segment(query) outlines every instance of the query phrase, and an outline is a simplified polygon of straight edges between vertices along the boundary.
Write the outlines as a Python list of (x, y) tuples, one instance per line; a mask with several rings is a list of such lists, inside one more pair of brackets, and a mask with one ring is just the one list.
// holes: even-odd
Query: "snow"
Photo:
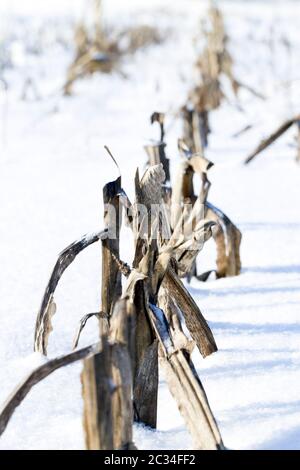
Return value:
[[(104, 5), (106, 24), (116, 27), (140, 23), (159, 24), (169, 35), (164, 44), (139, 51), (134, 57), (123, 59), (122, 68), (128, 79), (117, 73), (95, 76), (77, 83), (72, 97), (64, 98), (60, 93), (73, 52), (71, 45), (73, 23), (85, 12), (83, 0), (63, 0), (47, 2), (1, 0), (0, 11), (6, 21), (0, 27), (0, 51), (7, 47), (12, 65), (2, 73), (10, 88), (0, 91), (0, 303), (0, 364), (1, 376), (0, 403), (4, 402), (15, 385), (44, 359), (33, 351), (33, 328), (43, 292), (59, 252), (83, 233), (97, 232), (102, 229), (101, 195), (103, 185), (118, 173), (102, 147), (108, 145), (118, 160), (126, 192), (132, 198), (134, 172), (137, 165), (142, 169), (146, 160), (142, 146), (158, 133), (148, 123), (153, 110), (167, 111), (167, 147), (174, 175), (179, 158), (175, 146), (182, 127), (175, 116), (195, 78), (192, 65), (196, 56), (194, 39), (208, 2), (193, 0), (152, 0), (147, 2), (111, 0)], [(296, 1), (248, 2), (223, 0), (220, 4), (225, 15), (237, 79), (266, 95), (265, 102), (242, 90), (238, 104), (225, 78), (223, 84), (229, 98), (212, 117), (212, 132), (207, 157), (217, 164), (210, 170), (212, 185), (209, 199), (238, 225), (243, 234), (242, 253), (243, 273), (238, 277), (203, 283), (193, 280), (189, 288), (213, 330), (220, 351), (204, 360), (195, 352), (194, 359), (226, 446), (232, 449), (300, 449), (300, 311), (300, 261), (299, 166), (294, 162), (293, 129), (248, 166), (241, 163), (258, 142), (286, 118), (299, 112), (300, 98), (299, 90), (300, 42), (298, 31), (300, 6)], [(34, 388), (15, 413), (0, 441), (0, 449), (83, 449), (80, 363), (56, 372)], [(57, 312), (53, 319), (54, 330), (49, 341), (50, 358), (69, 351), (78, 322), (84, 314), (96, 311), (100, 304), (101, 255), (98, 243), (83, 252), (64, 274), (56, 294)], [(139, 449), (183, 449), (193, 445), (162, 377), (159, 395), (158, 431), (135, 425), (134, 436)], [(214, 261), (214, 243), (208, 242), (198, 260), (202, 271), (209, 269)], [(91, 318), (79, 342), (83, 346), (97, 340), (97, 320)], [(29, 78), (36, 84), (38, 99), (21, 100), (25, 81)], [(124, 229), (122, 258), (130, 263), (133, 248), (129, 233)], [(254, 127), (237, 139), (232, 136), (249, 123)]]

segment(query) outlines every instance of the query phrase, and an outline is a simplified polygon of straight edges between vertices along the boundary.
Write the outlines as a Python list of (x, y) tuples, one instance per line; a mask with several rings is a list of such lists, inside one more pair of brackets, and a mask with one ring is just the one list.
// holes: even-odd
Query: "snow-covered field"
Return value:
[[(19, 1), (1, 0), (0, 57), (7, 50), (11, 66), (0, 73), (8, 83), (8, 91), (0, 90), (0, 397), (1, 404), (21, 378), (44, 359), (33, 353), (33, 329), (42, 294), (57, 255), (64, 247), (84, 233), (102, 228), (101, 198), (102, 186), (116, 175), (116, 169), (103, 151), (106, 143), (118, 159), (125, 189), (132, 196), (134, 171), (138, 164), (142, 169), (146, 159), (142, 146), (157, 133), (149, 124), (149, 116), (154, 110), (167, 111), (167, 144), (174, 171), (179, 160), (175, 144), (181, 133), (181, 123), (175, 116), (193, 83), (193, 66), (197, 52), (194, 41), (208, 2), (199, 0), (105, 0), (105, 22), (108, 27), (142, 23), (157, 24), (168, 34), (163, 44), (140, 51), (121, 65), (127, 79), (120, 74), (98, 75), (77, 83), (72, 97), (63, 97), (61, 91), (67, 68), (73, 56), (72, 39), (74, 21), (86, 13), (88, 2), (83, 0)], [(242, 89), (238, 103), (225, 80), (223, 84), (228, 96), (221, 109), (212, 115), (210, 145), (207, 155), (216, 164), (211, 171), (211, 202), (222, 208), (242, 230), (242, 274), (238, 277), (203, 283), (194, 280), (189, 287), (214, 331), (219, 351), (203, 361), (196, 353), (194, 358), (226, 446), (232, 449), (300, 449), (300, 167), (295, 163), (294, 130), (290, 131), (249, 166), (242, 165), (243, 160), (258, 142), (284, 120), (300, 111), (299, 73), (300, 69), (300, 3), (296, 1), (219, 1), (224, 12), (238, 79), (267, 96), (264, 102)], [(81, 386), (79, 376), (82, 365), (78, 364), (57, 372), (35, 387), (15, 413), (0, 441), (0, 449), (83, 449)], [(53, 320), (54, 332), (50, 338), (49, 353), (52, 357), (69, 350), (79, 318), (100, 308), (101, 246), (94, 245), (82, 254), (64, 275), (56, 296), (58, 311)], [(186, 449), (192, 443), (163, 379), (159, 393), (158, 431), (152, 431), (135, 425), (135, 440), (139, 449)], [(97, 340), (97, 323), (91, 318), (82, 336), (81, 346)], [(213, 244), (209, 241), (199, 259), (202, 271), (210, 267), (214, 259)], [(24, 84), (28, 78), (35, 82), (39, 99), (21, 100)], [(122, 259), (131, 261), (132, 245), (124, 235)], [(232, 134), (251, 123), (254, 127), (237, 139)]]

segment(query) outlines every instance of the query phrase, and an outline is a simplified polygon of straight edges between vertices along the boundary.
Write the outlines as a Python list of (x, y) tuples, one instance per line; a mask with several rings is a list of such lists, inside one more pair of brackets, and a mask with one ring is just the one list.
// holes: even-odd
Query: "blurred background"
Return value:
[[(183, 129), (181, 110), (200, 78), (197, 63), (206, 43), (206, 33), (210, 27), (208, 12), (211, 2), (204, 0), (21, 0), (0, 0), (0, 357), (1, 403), (23, 376), (42, 360), (33, 350), (33, 329), (42, 294), (58, 253), (73, 240), (102, 226), (102, 187), (119, 174), (103, 148), (107, 144), (119, 163), (124, 188), (132, 199), (135, 167), (145, 168), (146, 158), (143, 145), (159, 138), (157, 126), (150, 126), (150, 116), (155, 111), (165, 112), (167, 152), (174, 176), (179, 160), (177, 141)], [(220, 73), (221, 105), (210, 112), (210, 133), (206, 156), (216, 164), (212, 169), (210, 199), (234, 220), (243, 233), (241, 276), (204, 283), (194, 282), (190, 288), (215, 334), (220, 351), (208, 359), (196, 361), (226, 445), (230, 448), (299, 448), (300, 432), (299, 278), (300, 272), (299, 164), (296, 160), (300, 139), (295, 125), (247, 167), (242, 163), (260, 142), (286, 121), (300, 114), (300, 2), (296, 0), (221, 0), (216, 3), (223, 15), (226, 33), (226, 49), (231, 58), (230, 73)], [(58, 372), (37, 387), (17, 411), (0, 443), (0, 448), (82, 448), (80, 365), (70, 368), (68, 375)], [(100, 301), (101, 250), (94, 245), (71, 266), (57, 292), (58, 311), (53, 320), (54, 330), (49, 346), (50, 358), (69, 350), (78, 321), (85, 313), (97, 311)], [(160, 391), (158, 432), (136, 426), (135, 439), (139, 448), (186, 448), (192, 444), (164, 382)], [(199, 257), (201, 270), (210, 269), (215, 260), (214, 246), (209, 242)], [(82, 347), (98, 338), (96, 320), (91, 319), (82, 338)], [(122, 259), (131, 262), (133, 248), (124, 231)]]

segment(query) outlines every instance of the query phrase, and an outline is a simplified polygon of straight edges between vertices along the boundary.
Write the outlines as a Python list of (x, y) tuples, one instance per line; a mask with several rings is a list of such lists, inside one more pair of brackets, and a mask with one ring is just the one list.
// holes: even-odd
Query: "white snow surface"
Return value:
[[(8, 91), (0, 90), (0, 404), (4, 401), (20, 379), (45, 360), (33, 351), (33, 333), (36, 316), (46, 284), (59, 251), (85, 233), (101, 230), (102, 224), (101, 196), (103, 184), (117, 176), (116, 169), (102, 148), (105, 144), (110, 147), (121, 168), (124, 188), (132, 198), (134, 170), (145, 165), (144, 144), (159, 133), (149, 125), (150, 114), (155, 110), (167, 112), (167, 147), (174, 174), (179, 159), (175, 143), (181, 134), (181, 124), (176, 115), (195, 79), (193, 65), (198, 52), (195, 42), (208, 2), (198, 0), (110, 0), (104, 2), (105, 23), (108, 28), (120, 28), (130, 24), (156, 24), (167, 33), (167, 40), (161, 45), (149, 47), (124, 60), (121, 67), (127, 78), (116, 72), (110, 75), (96, 75), (76, 83), (73, 97), (63, 97), (61, 91), (67, 68), (73, 56), (72, 35), (75, 21), (89, 14), (84, 0), (54, 0), (47, 2), (1, 0), (0, 51), (8, 50), (11, 66), (0, 73), (8, 83)], [(189, 288), (213, 330), (220, 351), (203, 360), (197, 352), (193, 358), (219, 425), (225, 445), (231, 449), (300, 449), (300, 210), (300, 168), (295, 161), (295, 130), (291, 130), (247, 167), (241, 163), (258, 142), (284, 120), (300, 111), (299, 75), (300, 67), (300, 2), (287, 0), (267, 2), (219, 1), (225, 16), (236, 78), (265, 94), (264, 102), (243, 89), (237, 102), (224, 77), (223, 84), (228, 98), (211, 117), (212, 130), (207, 157), (212, 160), (210, 201), (226, 212), (242, 231), (242, 274), (237, 277), (203, 283), (193, 280)], [(80, 376), (81, 363), (56, 372), (33, 389), (16, 411), (0, 441), (0, 449), (84, 449)], [(79, 319), (85, 314), (98, 310), (100, 304), (101, 244), (95, 244), (82, 253), (64, 274), (55, 296), (58, 309), (53, 321), (54, 330), (49, 340), (49, 357), (69, 351)], [(135, 425), (134, 438), (139, 449), (188, 449), (193, 444), (162, 377), (159, 393), (158, 427), (156, 431)], [(214, 244), (208, 242), (199, 258), (199, 269), (204, 271), (214, 264)], [(83, 332), (80, 345), (84, 346), (97, 340), (97, 322), (92, 317)], [(29, 77), (36, 85), (39, 99), (21, 100), (24, 83)], [(122, 238), (122, 258), (130, 263), (133, 242), (125, 229)], [(232, 135), (248, 124), (255, 126), (237, 139)]]

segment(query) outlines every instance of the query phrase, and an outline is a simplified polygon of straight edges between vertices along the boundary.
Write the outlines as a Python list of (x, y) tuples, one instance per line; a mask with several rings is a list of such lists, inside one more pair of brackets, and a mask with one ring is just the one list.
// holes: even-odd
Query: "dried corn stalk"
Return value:
[(261, 141), (257, 148), (249, 155), (245, 161), (245, 165), (246, 164), (250, 163), (257, 155), (263, 151), (273, 143), (291, 127), (294, 123), (297, 127), (297, 155), (296, 160), (299, 161), (300, 159), (300, 115), (293, 118), (286, 121), (275, 131), (267, 138)]
[(159, 43), (163, 40), (162, 34), (155, 28), (148, 25), (135, 27), (119, 32), (107, 32), (103, 26), (102, 15), (102, 4), (101, 0), (94, 0), (94, 9), (95, 27), (92, 32), (81, 22), (75, 29), (74, 42), (75, 40), (75, 56), (74, 60), (69, 67), (67, 73), (67, 79), (64, 85), (63, 90), (65, 95), (71, 95), (74, 82), (79, 79), (98, 72), (103, 73), (110, 73), (114, 70), (120, 73), (120, 62), (123, 56), (127, 54), (133, 54), (140, 48)]
[(79, 253), (86, 248), (97, 241), (105, 239), (108, 235), (108, 230), (103, 230), (103, 231), (86, 235), (79, 240), (73, 243), (63, 250), (59, 256), (57, 261), (54, 267), (43, 297), (40, 309), (37, 316), (35, 328), (34, 343), (34, 350), (42, 354), (47, 355), (47, 348), (49, 335), (52, 330), (51, 319), (57, 309), (54, 302), (54, 293), (62, 275), (67, 268), (74, 260)]
[(82, 390), (84, 402), (84, 429), (87, 450), (110, 450), (115, 449), (124, 450), (135, 449), (132, 439), (133, 411), (132, 398), (132, 364), (134, 352), (133, 347), (133, 339), (135, 319), (133, 307), (126, 298), (116, 303), (112, 313), (109, 334), (102, 335), (102, 348), (99, 353), (85, 360), (82, 375)]
[[(198, 254), (204, 243), (212, 235), (216, 243), (217, 251), (217, 278), (222, 277), (238, 275), (241, 269), (240, 252), (241, 232), (222, 211), (211, 204), (207, 201), (208, 193), (211, 185), (206, 173), (214, 165), (200, 154), (194, 154), (189, 150), (184, 141), (179, 140), (179, 149), (183, 158), (176, 180), (176, 185), (173, 190), (171, 223), (172, 221), (173, 234), (176, 234), (176, 224), (181, 225), (180, 214), (183, 210), (184, 205), (188, 202), (189, 211), (186, 223), (188, 227), (194, 227), (193, 235), (189, 241), (189, 247), (196, 246), (194, 254), (190, 252), (186, 254), (184, 262), (182, 263), (182, 252), (177, 257), (179, 272), (182, 276), (197, 276), (195, 261)], [(193, 178), (196, 173), (201, 178), (202, 184), (200, 194), (196, 196), (194, 190)], [(200, 230), (198, 234), (201, 243), (197, 245), (197, 229)]]
[(239, 275), (241, 271), (240, 246), (242, 237), (241, 232), (223, 212), (207, 201), (205, 206), (206, 210), (206, 217), (217, 222), (217, 227), (213, 232), (213, 237), (215, 241), (217, 250), (217, 256), (216, 263), (217, 267), (216, 274), (217, 278), (227, 277)]
[[(194, 441), (195, 447), (201, 449), (223, 449), (222, 440), (203, 388), (190, 358), (195, 343), (204, 357), (216, 351), (217, 347), (210, 328), (193, 299), (179, 278), (177, 272), (188, 270), (194, 258), (201, 248), (200, 239), (206, 241), (212, 234), (213, 221), (193, 223), (199, 206), (195, 202), (189, 215), (188, 224), (191, 236), (180, 236), (177, 224), (171, 236), (171, 227), (164, 211), (159, 210), (163, 200), (163, 185), (165, 178), (163, 163), (150, 166), (141, 179), (137, 170), (135, 181), (135, 201), (133, 207), (121, 186), (121, 178), (107, 184), (103, 189), (105, 231), (85, 237), (64, 250), (57, 261), (46, 290), (36, 324), (36, 346), (46, 355), (48, 337), (51, 330), (51, 318), (55, 311), (53, 296), (56, 287), (64, 271), (80, 251), (98, 240), (102, 240), (102, 312), (85, 315), (81, 321), (73, 345), (77, 347), (81, 331), (90, 317), (95, 316), (100, 320), (99, 344), (78, 350), (60, 358), (49, 361), (31, 374), (8, 401), (0, 415), (0, 433), (4, 430), (14, 410), (33, 385), (61, 366), (83, 358), (82, 386), (84, 403), (84, 429), (87, 449), (102, 450), (121, 449), (136, 449), (132, 439), (132, 424), (134, 418), (152, 427), (156, 426), (158, 378), (158, 348), (170, 388)], [(121, 221), (120, 201), (124, 206), (128, 222), (132, 228), (135, 239), (135, 253), (132, 269), (119, 259), (119, 240)], [(189, 164), (193, 172), (206, 173), (212, 163), (198, 155), (189, 155)], [(127, 282), (121, 299), (121, 274), (127, 276)], [(182, 324), (184, 320), (190, 336), (183, 332)], [(158, 114), (163, 139), (163, 122)], [(166, 225), (170, 238), (162, 230)], [(144, 207), (144, 212), (140, 213), (140, 206)]]
[(58, 369), (83, 359), (97, 352), (100, 346), (99, 344), (95, 344), (57, 358), (48, 361), (31, 372), (15, 389), (0, 410), (0, 435), (4, 432), (15, 410), (21, 403), (33, 387)]
[(221, 436), (216, 422), (211, 410), (204, 390), (190, 357), (191, 347), (192, 349), (191, 341), (187, 338), (182, 329), (177, 307), (176, 307), (168, 291), (162, 292), (160, 305), (164, 308), (162, 309), (150, 304), (151, 313), (151, 317), (157, 336), (160, 342), (160, 362), (165, 372), (166, 379), (171, 392), (190, 432), (193, 439), (194, 448), (206, 450), (215, 450), (224, 448)]
[[(147, 416), (146, 412), (152, 404), (149, 391), (153, 393), (156, 386), (156, 375), (154, 381), (150, 370), (156, 363), (156, 350), (158, 343), (161, 353), (161, 363), (166, 372), (167, 380), (172, 393), (191, 433), (194, 441), (195, 447), (201, 449), (223, 449), (223, 444), (220, 434), (199, 378), (189, 356), (194, 342), (186, 337), (181, 327), (181, 317), (185, 318), (187, 327), (203, 355), (209, 355), (217, 349), (211, 332), (196, 305), (171, 267), (170, 263), (177, 248), (173, 243), (166, 244), (163, 250), (157, 253), (157, 247), (152, 238), (156, 226), (152, 226), (149, 239), (145, 241), (143, 254), (135, 257), (135, 267), (128, 274), (127, 286), (125, 290), (125, 296), (134, 303), (138, 318), (138, 312), (142, 312), (141, 318), (143, 322), (144, 330), (137, 331), (136, 352), (141, 351), (141, 346), (145, 345), (147, 338), (144, 331), (152, 333), (152, 341), (144, 351), (142, 364), (140, 360), (140, 354), (136, 354), (136, 368), (140, 369), (136, 376), (134, 387), (134, 399), (135, 419), (140, 420), (142, 413)], [(151, 199), (157, 201), (158, 195), (156, 190), (155, 196), (150, 197), (155, 186), (153, 173), (146, 174), (141, 181), (147, 182), (142, 189), (140, 183), (137, 199), (148, 204)], [(157, 306), (157, 301), (166, 308), (167, 314)], [(157, 168), (155, 183), (159, 184), (159, 172)]]
[[(136, 356), (134, 378), (134, 406), (135, 420), (140, 421), (152, 427), (156, 427), (158, 380), (158, 344), (149, 320), (147, 313), (148, 296), (154, 299), (157, 295), (150, 281), (158, 255), (159, 224), (157, 222), (159, 214), (152, 211), (152, 207), (158, 207), (162, 201), (162, 192), (161, 187), (165, 177), (161, 163), (148, 169), (140, 180), (138, 171), (135, 180), (135, 190), (136, 198), (134, 206), (134, 217), (133, 226), (136, 242), (135, 255), (133, 263), (135, 270), (130, 276), (127, 287), (127, 292), (133, 300), (136, 312)], [(145, 211), (144, 215), (138, 212), (138, 207), (143, 207)]]

